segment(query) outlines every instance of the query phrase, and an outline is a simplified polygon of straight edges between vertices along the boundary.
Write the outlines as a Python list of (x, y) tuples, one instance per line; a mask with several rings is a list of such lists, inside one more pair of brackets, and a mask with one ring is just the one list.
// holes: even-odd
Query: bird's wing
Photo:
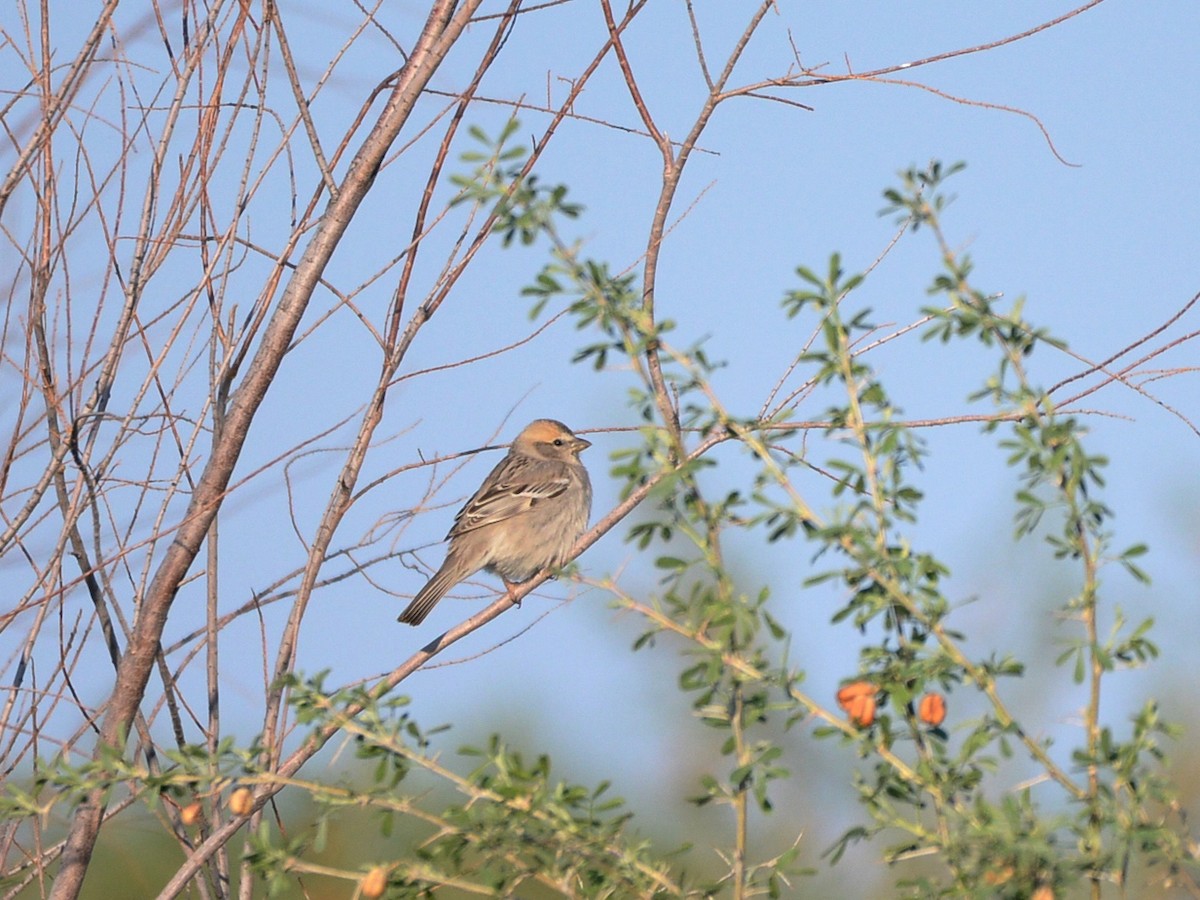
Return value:
[(560, 466), (551, 466), (522, 458), (497, 467), (476, 493), (457, 514), (448, 538), (508, 519), (527, 511), (540, 502), (560, 495), (569, 488), (570, 480)]

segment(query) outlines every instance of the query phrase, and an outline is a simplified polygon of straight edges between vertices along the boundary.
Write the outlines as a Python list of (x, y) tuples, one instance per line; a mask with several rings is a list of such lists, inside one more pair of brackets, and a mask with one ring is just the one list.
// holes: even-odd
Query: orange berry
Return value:
[(844, 685), (837, 693), (837, 702), (846, 713), (851, 721), (860, 727), (867, 727), (873, 724), (876, 710), (876, 688), (872, 683), (860, 680)]
[(254, 803), (253, 793), (248, 787), (240, 787), (233, 791), (229, 798), (228, 804), (230, 811), (236, 815), (241, 816), (248, 815), (252, 810)]
[(921, 697), (918, 707), (918, 716), (921, 722), (934, 728), (938, 727), (944, 722), (946, 715), (946, 703), (944, 698), (940, 693), (930, 692)]
[(193, 801), (182, 808), (180, 812), (180, 820), (185, 826), (190, 826), (199, 821), (202, 811), (202, 807), (201, 803), (197, 801)]
[(1011, 880), (1015, 873), (1013, 866), (1005, 866), (998, 869), (991, 869), (984, 873), (983, 877), (983, 881), (990, 886), (996, 886), (1004, 884)]
[(369, 871), (359, 882), (359, 891), (361, 896), (373, 900), (383, 895), (388, 883), (388, 872), (383, 866), (378, 866)]

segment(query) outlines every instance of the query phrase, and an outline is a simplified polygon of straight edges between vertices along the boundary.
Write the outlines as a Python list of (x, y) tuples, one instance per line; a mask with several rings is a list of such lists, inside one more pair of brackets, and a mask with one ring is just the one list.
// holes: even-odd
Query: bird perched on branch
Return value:
[(586, 527), (591, 507), (591, 487), (588, 474), (578, 455), (591, 444), (554, 419), (538, 419), (526, 427), (513, 442), (510, 450), (458, 513), (447, 537), (450, 544), (444, 563), (401, 614), (398, 621), (418, 626), (448, 590), (482, 569), (500, 576), (509, 592), (541, 570), (564, 564), (572, 547)]

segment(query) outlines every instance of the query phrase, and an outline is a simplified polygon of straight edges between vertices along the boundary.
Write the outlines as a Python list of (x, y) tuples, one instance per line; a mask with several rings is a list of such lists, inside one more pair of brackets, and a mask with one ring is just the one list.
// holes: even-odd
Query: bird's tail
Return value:
[(421, 624), (439, 600), (464, 577), (458, 572), (458, 567), (453, 564), (449, 556), (442, 566), (422, 589), (418, 593), (398, 618), (399, 622), (415, 626)]

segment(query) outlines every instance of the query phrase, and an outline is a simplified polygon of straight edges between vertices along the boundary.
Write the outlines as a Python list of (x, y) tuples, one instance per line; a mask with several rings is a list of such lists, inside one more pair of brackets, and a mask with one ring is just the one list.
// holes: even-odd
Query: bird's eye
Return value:
[(564, 442), (561, 438), (557, 438), (552, 442), (556, 446), (561, 446), (565, 443)]

